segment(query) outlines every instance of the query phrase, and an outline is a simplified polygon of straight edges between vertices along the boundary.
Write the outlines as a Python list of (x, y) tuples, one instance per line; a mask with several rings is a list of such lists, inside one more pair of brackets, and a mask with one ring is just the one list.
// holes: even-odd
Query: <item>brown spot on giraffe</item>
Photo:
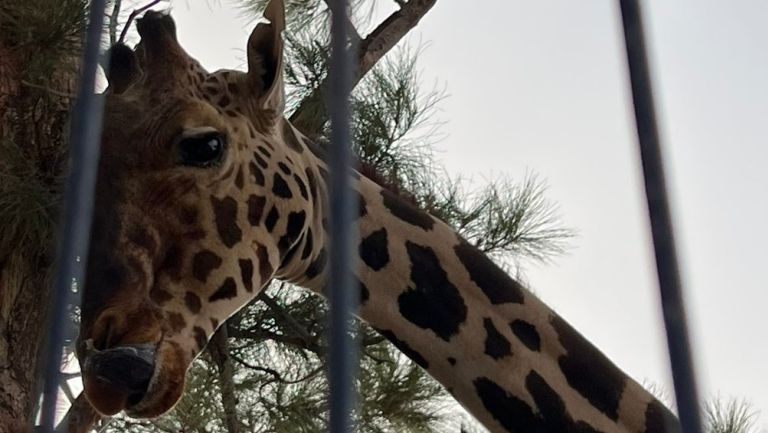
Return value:
[[(253, 156), (254, 160), (261, 168), (262, 169), (269, 169), (269, 164), (262, 156), (257, 153), (254, 153)], [(260, 148), (258, 149), (262, 149), (264, 148)]]
[(252, 178), (253, 183), (257, 185), (264, 186), (266, 180), (262, 171), (252, 160), (249, 164), (249, 170), (251, 175), (253, 179)]
[(226, 300), (234, 298), (237, 296), (237, 286), (234, 279), (231, 277), (227, 277), (218, 289), (208, 298), (208, 302), (213, 302), (221, 300)]
[(178, 245), (171, 245), (166, 251), (164, 258), (160, 265), (160, 269), (171, 278), (178, 281), (181, 277), (182, 268), (183, 252)]
[(235, 178), (235, 184), (238, 189), (243, 189), (244, 185), (244, 176), (242, 166), (239, 166), (237, 170), (237, 174)]
[(187, 292), (185, 296), (185, 303), (187, 307), (192, 314), (196, 314), (200, 312), (202, 305), (202, 303), (198, 295), (192, 292)]
[(265, 220), (264, 225), (269, 232), (273, 231), (277, 223), (280, 216), (279, 212), (276, 206), (273, 206), (268, 213)]
[[(458, 332), (467, 315), (467, 307), (457, 288), (448, 278), (446, 273), (432, 248), (406, 241), (406, 250), (411, 262), (410, 278), (411, 286), (398, 296), (398, 304), (400, 312), (404, 318), (418, 327), (430, 330), (442, 339), (447, 341)], [(443, 301), (439, 303), (433, 302), (435, 298), (439, 298)]]
[(216, 226), (222, 242), (227, 247), (231, 248), (242, 239), (242, 231), (237, 222), (238, 202), (231, 197), (225, 197), (221, 199), (211, 196), (211, 202), (213, 209)]
[(202, 282), (206, 282), (211, 272), (221, 266), (222, 260), (220, 256), (209, 250), (204, 250), (195, 254), (192, 263), (192, 273), (196, 279)]
[(495, 326), (491, 318), (483, 318), (483, 326), (486, 332), (485, 345), (485, 354), (497, 360), (511, 355), (511, 344), (499, 331)]
[(250, 224), (257, 227), (261, 221), (263, 212), (266, 201), (266, 197), (255, 195), (250, 195), (247, 201), (247, 205), (248, 213), (247, 217)]
[(521, 319), (516, 319), (510, 324), (510, 328), (512, 331), (528, 349), (535, 351), (540, 351), (541, 347), (541, 337), (533, 324)]
[(183, 330), (186, 325), (186, 322), (181, 314), (176, 312), (170, 312), (169, 315), (169, 321), (170, 327), (172, 331), (172, 334), (177, 334)]
[(205, 331), (201, 328), (197, 326), (196, 325), (193, 329), (193, 334), (199, 350), (203, 349), (207, 343), (207, 337)]
[(243, 285), (248, 292), (252, 292), (254, 290), (253, 283), (253, 277), (254, 273), (253, 262), (247, 259), (239, 259), (238, 264), (240, 269), (241, 279)]
[(184, 206), (180, 209), (179, 216), (179, 220), (182, 224), (187, 226), (196, 224), (198, 222), (199, 212), (198, 208), (194, 206)]
[(150, 255), (154, 255), (158, 248), (158, 244), (154, 237), (143, 227), (135, 225), (130, 228), (127, 236), (129, 241), (135, 245), (146, 250)]
[(258, 263), (258, 267), (260, 272), (261, 278), (261, 285), (265, 284), (271, 277), (273, 270), (272, 266), (269, 260), (269, 256), (266, 248), (262, 245), (258, 245), (256, 249), (256, 255)]
[(153, 288), (150, 292), (150, 298), (156, 303), (161, 305), (167, 302), (172, 299), (173, 299), (173, 295), (167, 291), (160, 288)]
[[(262, 154), (269, 160), (272, 156), (270, 150), (268, 150), (266, 146), (258, 146), (256, 150)], [(267, 168), (268, 164), (265, 160), (261, 159), (259, 163), (259, 164), (263, 166), (263, 168)], [(283, 163), (278, 163), (281, 164)]]

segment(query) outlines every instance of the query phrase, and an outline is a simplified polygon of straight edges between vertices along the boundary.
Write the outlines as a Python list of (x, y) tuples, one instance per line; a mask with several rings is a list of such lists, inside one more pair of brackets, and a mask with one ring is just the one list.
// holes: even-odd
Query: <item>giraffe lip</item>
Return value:
[(171, 409), (180, 398), (184, 388), (185, 371), (192, 360), (184, 356), (184, 352), (177, 343), (167, 340), (161, 340), (157, 346), (154, 372), (143, 395), (128, 399), (122, 410), (129, 416), (135, 418), (153, 418), (161, 415)]
[(163, 393), (160, 389), (158, 377), (162, 368), (158, 368), (160, 364), (158, 357), (162, 341), (155, 346), (158, 350), (153, 352), (153, 362), (154, 368), (151, 377), (149, 377), (143, 392), (130, 395), (126, 403), (124, 411), (127, 415), (137, 418), (142, 418), (142, 414), (146, 412), (153, 405), (155, 396)]
[(124, 411), (128, 416), (136, 418), (142, 418), (142, 416), (152, 404), (154, 396), (160, 394), (158, 391), (158, 383), (157, 378), (159, 369), (155, 369), (152, 376), (149, 381), (145, 392), (138, 394), (133, 394), (129, 396)]

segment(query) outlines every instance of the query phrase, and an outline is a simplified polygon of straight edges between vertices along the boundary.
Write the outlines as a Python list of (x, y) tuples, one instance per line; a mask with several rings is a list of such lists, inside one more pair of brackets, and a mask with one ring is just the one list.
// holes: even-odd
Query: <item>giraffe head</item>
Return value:
[(154, 417), (170, 409), (182, 395), (186, 370), (218, 325), (254, 296), (273, 277), (304, 230), (311, 211), (303, 183), (299, 195), (295, 182), (307, 181), (304, 173), (282, 173), (277, 164), (288, 159), (299, 143), (284, 144), (282, 60), (283, 1), (272, 1), (264, 12), (269, 23), (258, 23), (248, 42), (248, 72), (222, 71), (209, 74), (177, 44), (174, 21), (167, 15), (149, 11), (137, 24), (141, 40), (135, 51), (123, 45), (113, 48), (106, 102), (105, 121), (78, 348), (86, 395), (96, 410), (108, 416), (122, 410), (135, 417)]

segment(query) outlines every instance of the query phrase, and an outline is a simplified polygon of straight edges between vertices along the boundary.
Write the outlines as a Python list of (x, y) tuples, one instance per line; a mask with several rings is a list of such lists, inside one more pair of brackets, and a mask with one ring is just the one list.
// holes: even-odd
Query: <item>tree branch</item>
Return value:
[(258, 366), (250, 363), (234, 355), (231, 357), (241, 365), (252, 370), (264, 372), (272, 376), (273, 380), (285, 384), (296, 384), (307, 380), (321, 373), (326, 368), (325, 364), (321, 365), (300, 378), (296, 379), (284, 379), (281, 374), (275, 370), (270, 368)]
[(257, 331), (246, 329), (233, 328), (229, 330), (229, 335), (234, 338), (241, 339), (249, 339), (258, 342), (269, 340), (309, 351), (320, 357), (324, 356), (326, 349), (313, 341), (307, 341), (299, 337), (294, 337), (262, 330)]
[(33, 83), (29, 82), (25, 80), (20, 80), (21, 84), (27, 87), (43, 90), (53, 95), (68, 99), (76, 99), (76, 95), (51, 88), (46, 86)]
[(63, 419), (55, 429), (56, 433), (85, 433), (90, 432), (92, 427), (103, 417), (95, 411), (87, 400), (84, 393), (81, 392), (72, 405)]
[[(277, 303), (274, 298), (270, 297), (265, 290), (259, 294), (258, 299), (262, 300), (265, 304), (269, 308), (284, 320), (287, 324), (306, 344), (308, 346), (312, 343), (313, 338), (303, 326), (296, 321), (291, 314)], [(286, 283), (282, 282), (281, 285), (281, 290)]]
[[(359, 44), (356, 69), (353, 84), (355, 87), (360, 81), (408, 32), (414, 28), (432, 7), (436, 4), (437, 0), (411, 0), (402, 4), (400, 9), (392, 14), (381, 23), (364, 39)], [(312, 93), (302, 100), (295, 112), (290, 117), (291, 123), (307, 136), (316, 137), (328, 119), (326, 104), (323, 99), (328, 85), (328, 77), (326, 77), (320, 85)]]
[(114, 3), (112, 12), (109, 16), (108, 27), (110, 42), (110, 46), (114, 46), (117, 41), (117, 29), (119, 21), (119, 17), (121, 6), (121, 0), (114, 0)]
[(225, 421), (228, 433), (239, 433), (239, 424), (236, 407), (237, 403), (234, 387), (234, 369), (229, 352), (228, 332), (226, 324), (218, 329), (214, 334), (211, 340), (211, 344), (207, 346), (212, 358), (218, 367), (219, 373), (222, 405), (224, 410)]

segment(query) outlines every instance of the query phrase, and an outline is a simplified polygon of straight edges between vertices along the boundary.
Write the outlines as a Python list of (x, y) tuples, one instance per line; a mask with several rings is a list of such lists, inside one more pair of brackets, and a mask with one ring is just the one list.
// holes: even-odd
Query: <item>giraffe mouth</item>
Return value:
[(177, 345), (166, 340), (153, 344), (122, 346), (100, 351), (93, 350), (86, 358), (83, 377), (86, 397), (97, 411), (109, 417), (123, 410), (129, 416), (135, 418), (149, 418), (158, 416), (170, 410), (180, 398), (184, 387), (184, 374), (188, 363)]
[(95, 349), (91, 343), (83, 367), (83, 376), (85, 392), (94, 407), (100, 412), (109, 415), (117, 412), (125, 406), (135, 405), (143, 399), (149, 388), (151, 380), (155, 373), (155, 344), (131, 345), (123, 345), (101, 350)]

